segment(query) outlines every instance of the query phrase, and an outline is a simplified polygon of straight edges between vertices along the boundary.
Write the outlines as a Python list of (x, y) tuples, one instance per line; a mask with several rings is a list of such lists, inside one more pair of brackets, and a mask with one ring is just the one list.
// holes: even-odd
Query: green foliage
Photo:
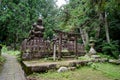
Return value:
[(97, 70), (99, 66), (94, 63), (90, 63), (92, 64), (88, 63), (90, 64), (90, 67), (96, 70)]
[(19, 55), (20, 53), (20, 51), (16, 50), (8, 50), (6, 46), (3, 46), (2, 51), (3, 54), (7, 53), (8, 54), (15, 55)]
[(21, 62), (22, 60), (21, 56), (21, 52), (17, 50), (11, 50), (13, 49), (9, 50), (8, 49), (6, 46), (3, 46), (1, 52), (4, 54), (8, 54), (16, 56), (18, 61)]
[(5, 58), (1, 56), (0, 57), (0, 66), (5, 62)]
[(103, 54), (114, 56), (112, 57), (118, 58), (119, 52), (119, 47), (117, 43), (117, 42), (106, 43), (106, 42), (102, 44), (102, 51), (105, 53)]
[[(95, 37), (97, 40), (97, 44), (95, 45), (95, 49), (99, 52), (106, 51), (105, 49), (109, 48), (110, 48), (116, 51), (113, 52), (109, 54), (114, 54), (111, 56), (115, 56), (115, 58), (117, 54), (118, 56), (118, 50), (115, 49), (115, 47), (118, 48), (112, 43), (109, 44), (111, 45), (106, 45), (106, 48), (105, 48), (105, 44), (104, 46), (104, 50), (102, 50), (103, 42), (104, 41), (106, 37), (105, 32), (106, 32), (105, 27), (105, 15), (103, 14), (107, 13), (107, 21), (109, 25), (108, 26), (110, 37), (113, 41), (114, 41), (118, 40), (120, 45), (120, 40), (119, 36), (120, 28), (119, 29), (120, 23), (119, 25), (120, 12), (119, 7), (120, 9), (120, 2), (116, 0), (94, 0), (96, 1), (92, 0), (69, 0), (69, 3), (61, 8), (60, 11), (61, 9), (59, 16), (59, 23), (58, 23), (61, 30), (71, 31), (75, 31), (77, 29), (76, 33), (79, 32), (80, 32), (79, 29), (80, 27), (83, 31), (81, 35), (83, 34), (86, 38), (86, 34), (85, 36), (84, 33), (85, 30), (87, 34), (88, 32), (88, 39), (91, 36)], [(87, 43), (89, 42), (86, 42), (85, 46), (87, 51), (89, 51), (89, 45)], [(71, 28), (67, 27), (70, 26), (71, 26)]]
[[(119, 80), (120, 78), (120, 73), (119, 75), (120, 71), (120, 67), (119, 65), (115, 65), (107, 63), (90, 63), (91, 66), (89, 67), (83, 67), (79, 68), (74, 71), (67, 71), (62, 73), (52, 72), (43, 73), (39, 74), (40, 73), (35, 73), (31, 75), (28, 76), (31, 77), (39, 79), (48, 80), (48, 79), (51, 80), (116, 80), (114, 79)], [(97, 75), (97, 79), (96, 77)]]
[(91, 58), (87, 55), (79, 57), (78, 56), (78, 60), (92, 60), (92, 58)]
[(86, 44), (85, 47), (85, 51), (86, 49), (87, 53), (89, 52), (90, 48), (89, 44)]
[[(106, 33), (105, 26), (105, 12), (107, 15), (107, 20), (109, 32), (111, 40), (115, 41), (118, 40), (118, 45), (120, 45), (120, 36), (119, 38), (120, 32), (120, 8), (120, 1), (118, 0), (69, 0), (69, 3), (65, 5), (58, 9), (55, 3), (56, 0), (13, 0), (9, 1), (5, 0), (2, 0), (0, 3), (0, 43), (2, 43), (11, 46), (12, 44), (15, 49), (20, 45), (20, 44), (23, 39), (28, 37), (30, 29), (31, 29), (33, 23), (36, 22), (37, 18), (39, 17), (43, 18), (43, 24), (45, 28), (44, 38), (47, 39), (52, 39), (54, 33), (53, 29), (59, 29), (67, 32), (72, 31), (76, 33), (81, 33), (80, 37), (82, 34), (85, 39), (81, 39), (82, 41), (85, 40), (86, 42), (85, 46), (87, 51), (89, 51), (89, 45), (87, 44), (89, 40), (89, 37), (93, 36), (94, 37), (97, 39), (97, 43), (95, 47), (98, 52), (104, 52), (105, 50), (105, 54), (109, 54), (112, 56), (117, 57), (118, 53), (119, 50), (115, 50), (117, 49), (117, 45), (112, 43), (108, 44), (102, 42), (106, 39), (105, 31)], [(81, 29), (82, 31), (79, 30)]]
[(38, 17), (42, 17), (43, 19), (44, 26), (46, 27), (45, 33), (45, 37), (49, 37), (48, 36), (51, 38), (53, 33), (52, 30), (55, 26), (55, 18), (57, 11), (56, 4), (55, 6), (55, 1), (53, 0), (21, 0), (17, 1), (13, 0), (9, 1), (6, 2), (6, 0), (2, 0), (1, 2), (0, 0), (0, 42), (4, 43), (10, 46), (12, 45), (10, 44), (14, 44), (14, 48), (16, 48), (17, 44), (19, 45), (23, 39), (28, 37), (30, 29), (31, 29), (31, 25), (35, 22), (36, 22), (36, 21)]
[(112, 59), (115, 58), (109, 55), (107, 55), (103, 53), (98, 53), (96, 54), (100, 55), (101, 59), (102, 58)]
[(119, 75), (120, 71), (120, 65), (115, 65), (108, 63), (100, 63), (102, 64), (98, 63), (96, 63), (94, 64), (98, 67), (95, 69), (102, 71), (104, 73), (106, 73), (104, 74), (111, 78), (116, 79), (120, 79), (120, 73)]

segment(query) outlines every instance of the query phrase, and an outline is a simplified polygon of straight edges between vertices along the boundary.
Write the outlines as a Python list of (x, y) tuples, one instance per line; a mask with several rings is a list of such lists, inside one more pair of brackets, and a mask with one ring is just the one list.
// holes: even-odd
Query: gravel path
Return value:
[(26, 77), (25, 79), (24, 73), (22, 69), (20, 64), (18, 62), (15, 56), (12, 56), (8, 54), (3, 54), (3, 55), (6, 59), (6, 61), (4, 65), (3, 66), (2, 70), (0, 74), (0, 80), (26, 80)]

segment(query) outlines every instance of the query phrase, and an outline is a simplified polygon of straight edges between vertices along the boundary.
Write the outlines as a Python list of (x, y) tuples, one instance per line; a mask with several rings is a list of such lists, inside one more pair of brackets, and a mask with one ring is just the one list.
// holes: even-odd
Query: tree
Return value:
[[(62, 7), (60, 16), (61, 20), (61, 24), (60, 22), (59, 25), (63, 24), (64, 27), (60, 27), (63, 29), (67, 27), (68, 29), (70, 25), (71, 26), (72, 26), (69, 30), (69, 31), (74, 29), (77, 32), (78, 29), (81, 35), (81, 38), (85, 46), (86, 45), (89, 43), (89, 37), (93, 37), (97, 39), (98, 42), (97, 43), (97, 50), (103, 51), (101, 50), (100, 50), (102, 45), (100, 45), (105, 43), (104, 42), (105, 40), (108, 44), (112, 43), (110, 44), (114, 45), (112, 41), (110, 41), (111, 39), (118, 40), (119, 40), (119, 36), (118, 38), (119, 33), (116, 34), (116, 32), (120, 31), (119, 27), (118, 29), (119, 21), (119, 11), (120, 5), (119, 7), (120, 1), (116, 0), (69, 0), (69, 3), (66, 5)], [(114, 35), (115, 34), (117, 35)]]
[(0, 4), (0, 32), (1, 34), (0, 39), (2, 43), (4, 42), (5, 44), (10, 45), (13, 43), (14, 43), (14, 48), (16, 48), (16, 43), (20, 43), (23, 39), (28, 37), (29, 32), (31, 28), (31, 26), (37, 19), (37, 18), (41, 16), (43, 19), (44, 26), (46, 27), (45, 35), (47, 35), (44, 37), (51, 36), (52, 36), (52, 30), (54, 26), (55, 28), (55, 15), (57, 12), (57, 8), (55, 6), (55, 1), (53, 0), (12, 0), (8, 1), (6, 0), (2, 0)]

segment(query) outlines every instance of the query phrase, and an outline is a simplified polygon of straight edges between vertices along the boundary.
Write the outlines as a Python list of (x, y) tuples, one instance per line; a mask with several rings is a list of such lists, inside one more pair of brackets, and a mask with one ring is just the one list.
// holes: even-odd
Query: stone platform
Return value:
[(82, 60), (72, 59), (74, 60), (70, 60), (58, 61), (49, 61), (43, 62), (39, 60), (29, 61), (23, 61), (24, 66), (25, 68), (25, 72), (30, 74), (32, 72), (44, 72), (52, 69), (55, 70), (63, 66), (68, 67), (74, 67), (87, 65), (88, 62), (104, 62), (108, 60), (104, 59), (100, 59), (88, 60)]

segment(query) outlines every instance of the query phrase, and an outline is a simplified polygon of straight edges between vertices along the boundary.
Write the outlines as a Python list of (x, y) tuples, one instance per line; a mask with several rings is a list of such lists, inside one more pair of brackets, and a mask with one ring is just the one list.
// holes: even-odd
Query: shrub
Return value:
[(104, 54), (113, 56), (114, 58), (118, 58), (119, 52), (119, 47), (116, 41), (109, 43), (104, 42), (102, 45), (102, 50)]
[(0, 65), (1, 65), (5, 62), (5, 58), (1, 56), (0, 57)]

